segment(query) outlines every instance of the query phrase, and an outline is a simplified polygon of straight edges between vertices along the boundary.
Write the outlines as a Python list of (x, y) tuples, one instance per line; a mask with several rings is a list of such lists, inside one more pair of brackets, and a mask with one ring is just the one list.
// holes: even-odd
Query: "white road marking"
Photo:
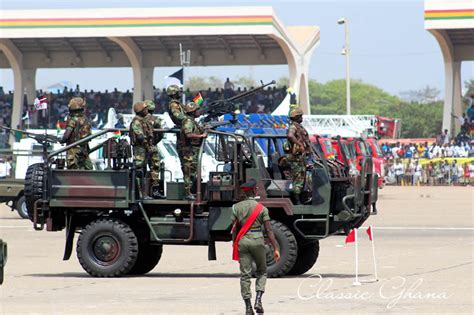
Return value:
[[(462, 231), (474, 231), (474, 227), (379, 227), (373, 226), (374, 230), (425, 230), (452, 230), (457, 231), (455, 230)], [(361, 228), (369, 228), (365, 226), (364, 226)]]

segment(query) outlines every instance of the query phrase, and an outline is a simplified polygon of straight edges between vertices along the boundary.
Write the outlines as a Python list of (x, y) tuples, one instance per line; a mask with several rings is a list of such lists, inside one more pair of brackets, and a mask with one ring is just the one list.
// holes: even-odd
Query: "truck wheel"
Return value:
[(25, 197), (26, 196), (21, 196), (16, 203), (16, 205), (15, 207), (19, 214), (21, 218), (26, 219), (30, 218), (29, 217), (26, 204)]
[(317, 240), (310, 243), (304, 244), (298, 243), (298, 253), (295, 265), (292, 268), (289, 273), (291, 275), (300, 275), (305, 273), (313, 267), (316, 262), (318, 258), (319, 252), (319, 241)]
[(138, 255), (135, 264), (132, 268), (127, 274), (134, 275), (142, 275), (147, 273), (154, 269), (154, 268), (158, 263), (160, 259), (162, 254), (163, 246), (161, 245), (152, 245), (148, 243), (140, 243), (139, 246)]
[(273, 256), (273, 248), (269, 242), (266, 242), (267, 264), (267, 275), (272, 278), (281, 277), (287, 275), (293, 267), (297, 259), (298, 251), (297, 242), (295, 237), (291, 230), (287, 226), (280, 222), (273, 220), (271, 222), (272, 229), (280, 249), (280, 261), (276, 263)]
[(88, 224), (82, 231), (78, 239), (77, 246), (77, 257), (84, 270), (91, 275), (95, 277), (117, 277), (127, 274), (132, 268), (137, 260), (138, 252), (138, 241), (136, 236), (132, 229), (125, 223), (120, 220), (111, 218), (98, 219)]
[(26, 203), (26, 207), (29, 219), (33, 222), (34, 208), (34, 203), (38, 200), (42, 198), (43, 188), (43, 181), (44, 171), (42, 163), (37, 163), (29, 166), (26, 173), (25, 178), (25, 185), (24, 194)]

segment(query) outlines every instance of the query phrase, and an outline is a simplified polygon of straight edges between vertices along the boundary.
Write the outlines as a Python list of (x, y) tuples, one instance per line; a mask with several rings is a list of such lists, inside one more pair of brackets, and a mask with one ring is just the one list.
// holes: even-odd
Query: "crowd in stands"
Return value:
[[(83, 90), (77, 85), (74, 89), (65, 87), (57, 92), (37, 90), (37, 96), (46, 96), (48, 100), (49, 112), (39, 113), (37, 120), (37, 126), (31, 126), (42, 128), (46, 126), (49, 128), (55, 128), (57, 121), (63, 122), (68, 113), (68, 109), (67, 104), (72, 97), (80, 96), (86, 99), (87, 105), (87, 113), (91, 119), (97, 122), (106, 122), (108, 109), (112, 107), (118, 113), (132, 114), (133, 93), (129, 90), (123, 92), (116, 89), (112, 91), (105, 90), (104, 92), (91, 90)], [(275, 87), (270, 87), (260, 92), (241, 99), (236, 102), (239, 106), (242, 113), (271, 113), (282, 101), (286, 95), (286, 87), (279, 88)], [(187, 101), (191, 101), (200, 92), (204, 100), (204, 105), (209, 102), (231, 97), (237, 94), (247, 91), (249, 89), (239, 87), (235, 88), (233, 83), (228, 78), (223, 87), (214, 89), (209, 88), (203, 91), (191, 91), (187, 88), (184, 92)], [(5, 93), (0, 86), (0, 124), (9, 125), (11, 118), (13, 98), (13, 91)], [(169, 100), (165, 88), (161, 89), (154, 88), (154, 98), (156, 105), (155, 113), (165, 113)], [(31, 110), (32, 104), (27, 104), (25, 95), (23, 110), (23, 116), (26, 115), (27, 110)]]

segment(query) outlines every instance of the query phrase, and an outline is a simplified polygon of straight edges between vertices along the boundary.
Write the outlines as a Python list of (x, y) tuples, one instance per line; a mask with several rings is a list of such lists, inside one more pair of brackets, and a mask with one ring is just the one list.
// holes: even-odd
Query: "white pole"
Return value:
[(350, 56), (349, 37), (349, 24), (348, 19), (345, 19), (345, 45), (346, 67), (346, 109), (347, 115), (351, 115), (351, 102), (350, 83), (350, 61), (349, 54)]
[(372, 245), (373, 257), (374, 269), (375, 281), (378, 281), (377, 269), (376, 265), (376, 261), (374, 239), (374, 231), (373, 226), (369, 225), (370, 228), (372, 240), (371, 241)]
[(355, 280), (353, 283), (353, 285), (358, 286), (362, 285), (361, 284), (358, 279), (359, 266), (358, 265), (358, 228), (354, 229), (355, 235), (355, 273)]

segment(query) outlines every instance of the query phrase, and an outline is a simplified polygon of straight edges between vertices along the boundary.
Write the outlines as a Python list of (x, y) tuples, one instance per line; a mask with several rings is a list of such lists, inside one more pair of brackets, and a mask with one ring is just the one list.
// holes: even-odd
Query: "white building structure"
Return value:
[(424, 14), (425, 22), (425, 28), (435, 37), (439, 44), (443, 55), (445, 72), (445, 80), (443, 122), (443, 130), (447, 128), (451, 135), (454, 129), (461, 127), (453, 124), (453, 115), (461, 116), (462, 106), (462, 98), (461, 65), (462, 61), (474, 61), (474, 1), (470, 0), (425, 0), (425, 10)]
[(0, 68), (12, 68), (14, 78), (14, 92), (12, 126), (19, 125), (24, 94), (17, 91), (24, 91), (30, 104), (34, 101), (36, 88), (35, 75), (38, 68), (71, 68), (71, 76), (75, 76), (72, 68), (97, 67), (133, 67), (134, 102), (153, 98), (153, 74), (155, 68), (180, 65), (178, 44), (182, 43), (184, 49), (192, 49), (191, 65), (202, 66), (231, 65), (267, 65), (288, 64), (290, 85), (298, 95), (300, 103), (305, 113), (309, 113), (308, 75), (311, 56), (319, 40), (319, 26), (284, 26), (271, 7), (200, 7), (195, 8), (78, 9), (70, 10), (0, 10)]

